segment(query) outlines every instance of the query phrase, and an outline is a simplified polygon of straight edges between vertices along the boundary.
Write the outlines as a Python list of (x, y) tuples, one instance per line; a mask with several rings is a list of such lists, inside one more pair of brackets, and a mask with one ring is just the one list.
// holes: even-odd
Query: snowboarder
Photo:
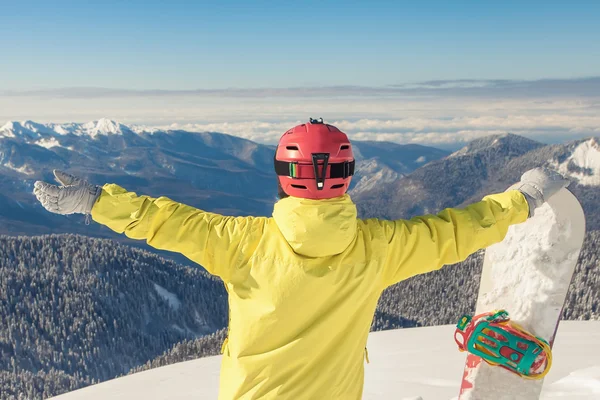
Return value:
[(130, 192), (115, 184), (96, 186), (62, 171), (54, 171), (60, 186), (38, 181), (33, 192), (47, 210), (59, 214), (90, 213), (93, 220), (133, 239), (143, 239), (154, 248), (179, 252), (222, 279), (229, 294), (230, 319), (228, 337), (223, 343), (219, 399), (361, 399), (363, 387), (363, 367), (367, 338), (378, 300), (385, 288), (398, 282), (464, 260), (471, 254), (503, 239), (509, 226), (526, 220), (539, 205), (569, 183), (560, 174), (537, 168), (524, 174), (520, 182), (505, 192), (491, 195), (462, 209), (447, 209), (436, 215), (426, 215), (406, 220), (358, 219), (356, 207), (347, 193), (354, 171), (355, 162), (351, 143), (346, 135), (335, 127), (313, 119), (308, 123), (294, 127), (283, 135), (276, 150), (274, 163), (279, 185), (280, 200), (275, 204), (272, 217), (231, 217), (203, 211), (163, 197), (153, 198)]

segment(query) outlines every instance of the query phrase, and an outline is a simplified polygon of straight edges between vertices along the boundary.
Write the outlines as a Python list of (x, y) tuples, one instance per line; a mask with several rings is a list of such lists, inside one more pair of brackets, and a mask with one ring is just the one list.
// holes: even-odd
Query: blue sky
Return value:
[(138, 1), (54, 1), (0, 0), (0, 121), (29, 120), (40, 122), (85, 122), (105, 117), (127, 124), (228, 133), (271, 144), (287, 129), (312, 117), (320, 117), (341, 127), (354, 138), (451, 146), (483, 136), (511, 132), (550, 143), (600, 134), (600, 1), (391, 1)]
[(0, 90), (23, 90), (72, 87), (91, 87), (176, 90), (197, 89), (355, 85), (378, 86), (443, 79), (516, 79), (569, 78), (600, 75), (600, 1), (502, 1), (421, 1), (417, 2), (389, 1), (356, 2), (352, 1), (159, 1), (97, 2), (90, 4), (78, 1), (0, 1), (0, 55)]

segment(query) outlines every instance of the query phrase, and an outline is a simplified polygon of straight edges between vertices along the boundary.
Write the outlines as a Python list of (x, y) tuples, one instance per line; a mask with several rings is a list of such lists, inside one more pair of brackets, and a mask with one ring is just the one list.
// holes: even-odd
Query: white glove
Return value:
[(53, 170), (56, 180), (62, 185), (59, 186), (37, 180), (34, 185), (34, 193), (37, 198), (45, 209), (51, 212), (63, 215), (77, 213), (90, 214), (94, 204), (101, 192), (100, 186), (90, 184), (84, 180), (59, 170)]
[(523, 193), (529, 205), (529, 217), (533, 216), (534, 210), (539, 207), (556, 193), (570, 184), (570, 181), (559, 173), (549, 169), (543, 168), (535, 168), (524, 173), (521, 178), (520, 182), (510, 187), (508, 190), (518, 190)]

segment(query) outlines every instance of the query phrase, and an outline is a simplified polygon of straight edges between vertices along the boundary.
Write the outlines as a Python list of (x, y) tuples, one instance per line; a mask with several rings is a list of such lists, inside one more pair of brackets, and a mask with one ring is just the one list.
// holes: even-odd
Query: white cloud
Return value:
[(101, 90), (101, 95), (90, 96), (83, 88), (77, 91), (77, 96), (63, 93), (40, 93), (0, 94), (0, 125), (7, 120), (33, 120), (41, 122), (84, 122), (106, 116), (124, 123), (175, 129), (222, 132), (264, 143), (275, 143), (287, 129), (312, 117), (321, 117), (345, 131), (354, 139), (371, 140), (386, 140), (402, 143), (414, 143), (438, 145), (455, 145), (482, 136), (509, 132), (544, 141), (565, 140), (600, 134), (600, 78), (588, 80), (555, 80), (526, 82), (502, 81), (469, 81), (449, 82), (443, 81), (383, 88), (367, 88), (345, 87), (310, 89), (259, 89), (256, 94), (251, 91), (151, 91), (129, 92), (125, 95), (117, 90)]
[[(596, 116), (565, 115), (555, 114), (530, 115), (522, 112), (517, 115), (513, 114), (505, 116), (464, 116), (452, 118), (442, 118), (410, 117), (402, 119), (361, 119), (354, 121), (346, 119), (327, 121), (348, 133), (351, 138), (358, 140), (382, 140), (400, 143), (439, 144), (448, 145), (472, 140), (477, 138), (495, 134), (513, 133), (540, 140), (576, 138), (600, 134), (600, 113)], [(191, 131), (207, 131), (224, 132), (256, 141), (274, 144), (286, 130), (300, 123), (300, 120), (289, 120), (282, 122), (254, 121), (211, 123), (178, 123), (156, 126), (165, 129), (179, 129)]]

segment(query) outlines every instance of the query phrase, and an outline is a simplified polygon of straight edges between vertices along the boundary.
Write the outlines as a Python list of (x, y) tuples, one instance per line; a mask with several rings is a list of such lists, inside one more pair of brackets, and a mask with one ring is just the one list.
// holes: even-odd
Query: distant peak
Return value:
[(534, 140), (532, 140), (522, 136), (510, 133), (505, 133), (503, 134), (499, 134), (487, 136), (473, 140), (464, 147), (452, 154), (452, 157), (465, 155), (474, 153), (495, 147), (508, 147), (513, 148), (518, 147), (522, 147), (523, 152), (525, 152), (541, 146), (542, 144)]
[(554, 162), (555, 166), (562, 174), (576, 179), (580, 185), (589, 186), (600, 186), (600, 144), (598, 138), (591, 138), (576, 142), (570, 153), (562, 162)]
[(11, 129), (12, 129), (13, 125), (16, 122), (12, 121), (9, 121), (4, 124), (4, 125), (0, 127), (0, 131)]
[(26, 120), (21, 122), (15, 121), (9, 121), (0, 128), (0, 137), (12, 137), (23, 138), (28, 141), (28, 140), (72, 134), (79, 136), (86, 135), (86, 136), (95, 137), (99, 135), (121, 135), (125, 132), (131, 132), (131, 128), (116, 121), (106, 118), (101, 119), (82, 124), (78, 123), (71, 123), (55, 124), (51, 123), (47, 124), (38, 123), (30, 120)]
[(10, 121), (0, 127), (0, 137), (14, 137), (15, 135), (13, 131), (14, 129), (14, 122)]
[(97, 124), (96, 126), (98, 129), (111, 130), (113, 131), (118, 130), (121, 124), (117, 122), (107, 118), (102, 118), (97, 121)]
[(28, 120), (20, 122), (16, 121), (10, 121), (8, 122), (0, 128), (0, 137), (19, 137), (32, 139), (33, 138), (39, 138), (45, 135), (51, 135), (55, 133), (51, 127)]
[(8, 122), (1, 127), (0, 126), (0, 131), (12, 131), (23, 128), (24, 123), (23, 123), (16, 121), (8, 121)]
[(129, 130), (128, 127), (116, 121), (106, 118), (102, 118), (98, 120), (90, 122), (84, 125), (85, 130), (92, 136), (101, 135), (121, 135), (125, 131)]

